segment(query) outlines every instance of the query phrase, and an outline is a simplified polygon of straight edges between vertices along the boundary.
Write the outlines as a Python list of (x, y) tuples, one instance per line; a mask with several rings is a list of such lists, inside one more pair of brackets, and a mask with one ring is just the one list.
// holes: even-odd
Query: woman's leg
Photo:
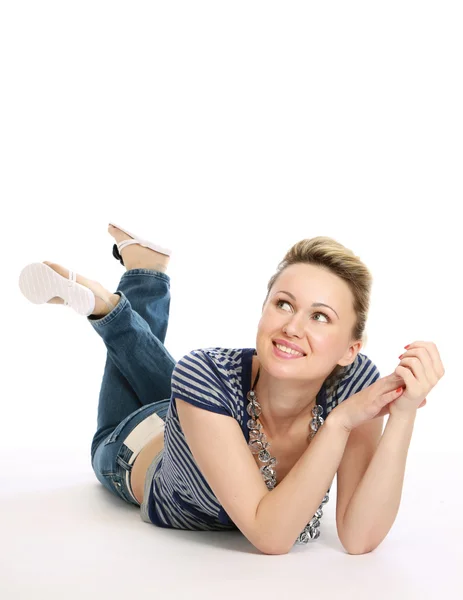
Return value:
[[(170, 299), (170, 277), (164, 273), (145, 269), (133, 269), (123, 274), (116, 294), (120, 295), (120, 301), (112, 311), (102, 318), (88, 317), (89, 321), (106, 345), (107, 355), (98, 404), (97, 431), (93, 439), (91, 452), (92, 460), (99, 444), (105, 438), (135, 412), (145, 414), (143, 407), (169, 399), (171, 392), (171, 377), (175, 362), (164, 345), (168, 322)], [(165, 414), (166, 403), (162, 405)]]
[(103, 318), (89, 317), (89, 321), (103, 340), (108, 351), (99, 400), (97, 430), (92, 442), (91, 455), (93, 469), (98, 480), (110, 491), (125, 501), (140, 506), (131, 489), (131, 473), (134, 462), (146, 443), (163, 432), (165, 418), (170, 405), (171, 377), (175, 362), (163, 344), (167, 330), (170, 301), (170, 278), (164, 273), (141, 268), (127, 271), (122, 277), (116, 293), (121, 297), (117, 306)]
[[(120, 298), (119, 303), (111, 312), (102, 318), (88, 318), (105, 343), (108, 351), (99, 400), (97, 430), (92, 443), (92, 466), (99, 481), (110, 491), (129, 503), (140, 505), (131, 488), (131, 474), (136, 458), (146, 444), (163, 434), (164, 422), (170, 403), (170, 382), (175, 361), (163, 346), (167, 329), (170, 303), (170, 279), (165, 273), (169, 261), (169, 257), (136, 244), (126, 246), (121, 252), (127, 272), (122, 276), (117, 293)], [(108, 231), (117, 243), (130, 237), (120, 230), (110, 225)]]

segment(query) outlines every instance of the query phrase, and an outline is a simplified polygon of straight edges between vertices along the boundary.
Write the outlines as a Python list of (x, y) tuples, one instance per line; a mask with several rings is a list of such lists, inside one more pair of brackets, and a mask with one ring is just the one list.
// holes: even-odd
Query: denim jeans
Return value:
[(149, 439), (150, 428), (157, 433), (168, 411), (171, 392), (171, 376), (176, 362), (163, 345), (167, 330), (170, 302), (170, 277), (164, 273), (146, 269), (132, 269), (123, 274), (116, 292), (121, 298), (116, 307), (102, 319), (91, 315), (87, 319), (106, 345), (107, 353), (98, 406), (97, 427), (91, 446), (91, 456), (92, 466), (98, 480), (110, 491), (125, 501), (140, 506), (130, 489), (129, 478), (135, 454), (133, 444), (125, 444), (130, 433), (132, 439), (137, 437), (136, 432), (140, 432), (139, 441)]

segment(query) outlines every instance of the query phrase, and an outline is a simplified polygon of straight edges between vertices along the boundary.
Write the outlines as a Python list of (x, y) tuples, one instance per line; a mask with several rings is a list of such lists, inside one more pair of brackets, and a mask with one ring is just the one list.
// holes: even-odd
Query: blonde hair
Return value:
[[(267, 286), (267, 293), (264, 305), (274, 284), (282, 272), (291, 265), (300, 263), (316, 265), (328, 270), (339, 277), (347, 283), (353, 295), (353, 307), (357, 317), (351, 333), (351, 339), (362, 341), (363, 346), (366, 345), (367, 337), (365, 330), (370, 304), (371, 290), (373, 279), (372, 275), (366, 266), (354, 252), (332, 238), (323, 236), (301, 240), (292, 246), (277, 267), (277, 271), (270, 279)], [(332, 374), (341, 370), (336, 367)]]

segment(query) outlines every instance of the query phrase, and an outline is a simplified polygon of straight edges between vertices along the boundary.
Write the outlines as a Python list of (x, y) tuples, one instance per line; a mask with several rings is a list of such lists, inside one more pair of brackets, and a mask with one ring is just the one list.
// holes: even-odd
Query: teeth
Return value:
[(287, 347), (276, 343), (277, 344), (275, 344), (277, 348), (286, 353), (295, 355), (299, 356), (303, 356), (303, 354)]

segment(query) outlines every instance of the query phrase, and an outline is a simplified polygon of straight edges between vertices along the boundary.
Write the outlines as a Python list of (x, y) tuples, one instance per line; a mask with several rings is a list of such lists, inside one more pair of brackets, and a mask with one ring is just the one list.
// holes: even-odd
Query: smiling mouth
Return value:
[[(276, 342), (272, 341), (273, 346), (281, 352), (290, 356), (298, 357), (302, 357), (306, 356), (306, 354), (293, 350), (293, 349), (283, 345), (284, 344), (277, 344)], [(282, 349), (285, 348), (285, 350)]]

